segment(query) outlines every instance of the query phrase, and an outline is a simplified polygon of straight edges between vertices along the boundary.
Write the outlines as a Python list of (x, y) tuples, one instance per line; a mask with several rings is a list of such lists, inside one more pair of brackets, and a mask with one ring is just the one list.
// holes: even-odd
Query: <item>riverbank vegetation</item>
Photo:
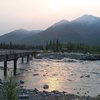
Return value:
[(90, 46), (85, 44), (77, 43), (61, 43), (61, 42), (57, 40), (55, 41), (51, 41), (50, 39), (50, 41), (46, 43), (45, 48), (45, 50), (50, 50), (56, 52), (60, 52), (58, 51), (63, 52), (75, 52), (88, 53), (100, 53), (100, 46)]
[(47, 42), (43, 45), (25, 45), (13, 44), (12, 42), (8, 43), (10, 44), (0, 43), (0, 49), (19, 49), (24, 50), (22, 49), (31, 50), (42, 50), (48, 52), (48, 51), (55, 52), (74, 52), (89, 53), (96, 53), (100, 54), (100, 46), (92, 46), (84, 44), (78, 43), (62, 43), (58, 40), (51, 40)]
[(14, 78), (14, 76), (12, 76), (12, 73), (11, 75), (7, 77), (5, 82), (4, 82), (3, 95), (4, 100), (18, 100), (18, 90), (17, 87), (18, 89), (16, 82)]

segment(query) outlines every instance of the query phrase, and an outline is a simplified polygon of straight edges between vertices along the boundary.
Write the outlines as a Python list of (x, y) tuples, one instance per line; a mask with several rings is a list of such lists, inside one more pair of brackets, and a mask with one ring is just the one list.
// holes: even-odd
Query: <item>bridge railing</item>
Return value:
[(0, 49), (0, 55), (7, 55), (20, 53), (24, 53), (33, 52), (32, 50), (21, 50), (9, 49)]

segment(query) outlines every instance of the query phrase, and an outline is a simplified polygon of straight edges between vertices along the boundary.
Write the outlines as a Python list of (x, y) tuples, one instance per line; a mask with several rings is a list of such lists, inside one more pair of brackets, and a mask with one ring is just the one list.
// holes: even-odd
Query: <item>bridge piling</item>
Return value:
[(27, 55), (27, 62), (29, 62), (29, 55)]
[(24, 57), (20, 58), (22, 59), (22, 64), (24, 61)]
[(14, 71), (14, 76), (16, 76), (17, 68), (17, 59), (14, 59), (14, 66), (13, 73)]
[(7, 76), (7, 61), (4, 61), (4, 76)]

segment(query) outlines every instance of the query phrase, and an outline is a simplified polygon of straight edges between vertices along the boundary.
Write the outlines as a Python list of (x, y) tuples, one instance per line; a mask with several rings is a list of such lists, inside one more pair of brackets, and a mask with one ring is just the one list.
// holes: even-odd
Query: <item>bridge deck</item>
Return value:
[(30, 54), (36, 54), (36, 52), (31, 50), (10, 50), (0, 49), (0, 62), (3, 61), (7, 61), (5, 60), (9, 61), (7, 60), (13, 60), (13, 59), (22, 57), (26, 56)]
[(31, 50), (10, 50), (0, 49), (0, 62), (3, 61), (4, 61), (4, 76), (7, 76), (7, 61), (13, 60), (14, 62), (14, 70), (13, 71), (14, 75), (16, 75), (17, 67), (17, 60), (18, 58), (22, 57), (22, 60), (24, 56), (27, 56), (27, 62), (29, 62), (29, 56), (32, 55), (36, 54), (37, 53)]

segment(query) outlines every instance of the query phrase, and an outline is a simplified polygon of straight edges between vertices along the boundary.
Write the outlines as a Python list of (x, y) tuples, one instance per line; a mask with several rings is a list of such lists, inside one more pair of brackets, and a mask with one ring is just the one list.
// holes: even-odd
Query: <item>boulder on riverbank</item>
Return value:
[(42, 87), (45, 89), (48, 89), (49, 87), (50, 86), (46, 84)]

